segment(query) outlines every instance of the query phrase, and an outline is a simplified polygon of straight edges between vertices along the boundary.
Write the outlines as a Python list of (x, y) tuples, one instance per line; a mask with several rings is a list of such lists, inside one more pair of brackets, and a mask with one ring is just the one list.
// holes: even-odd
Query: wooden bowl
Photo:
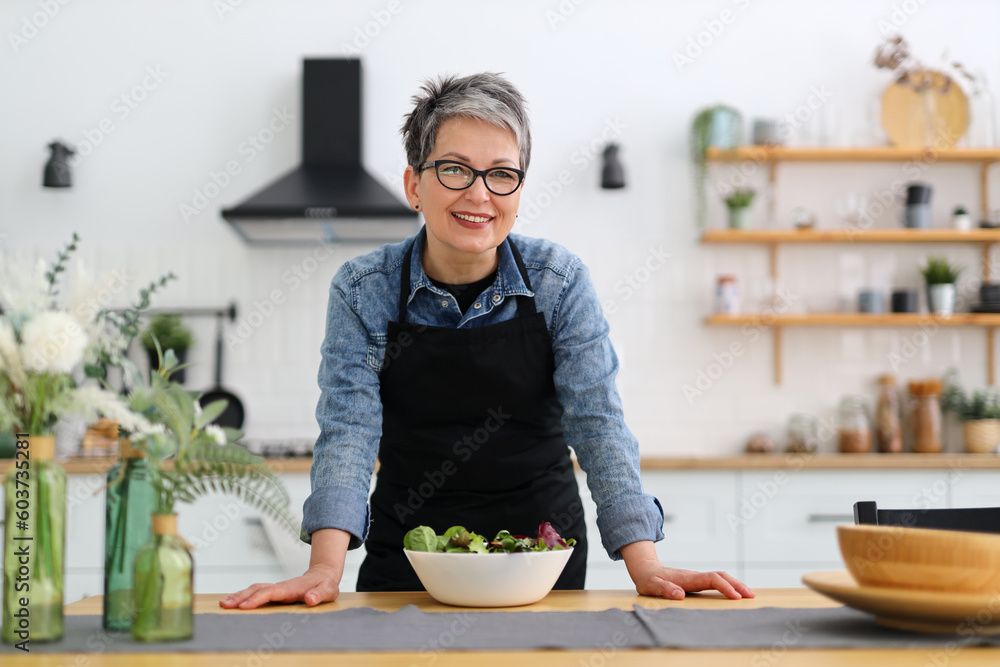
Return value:
[(960, 531), (912, 528), (895, 526), (841, 525), (838, 529), (838, 538), (842, 555), (850, 573), (859, 584), (869, 586), (971, 593), (985, 593), (1000, 592), (1000, 535)]

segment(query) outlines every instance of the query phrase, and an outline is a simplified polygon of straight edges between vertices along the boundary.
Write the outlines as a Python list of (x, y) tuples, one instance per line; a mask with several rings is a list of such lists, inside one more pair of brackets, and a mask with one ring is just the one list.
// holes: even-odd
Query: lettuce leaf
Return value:
[(408, 532), (404, 537), (404, 548), (414, 551), (432, 552), (437, 551), (437, 537), (433, 530), (426, 526), (420, 526)]
[(511, 553), (537, 551), (559, 550), (573, 547), (576, 543), (574, 539), (563, 539), (547, 521), (539, 525), (538, 539), (519, 535), (512, 535), (509, 531), (501, 530), (492, 541), (488, 541), (482, 536), (471, 532), (462, 526), (452, 526), (442, 535), (436, 535), (431, 527), (420, 526), (406, 533), (402, 542), (405, 550), (452, 553)]
[(567, 543), (555, 530), (549, 522), (543, 522), (539, 525), (538, 532), (538, 538), (539, 542), (543, 542), (550, 549), (560, 549), (567, 548)]

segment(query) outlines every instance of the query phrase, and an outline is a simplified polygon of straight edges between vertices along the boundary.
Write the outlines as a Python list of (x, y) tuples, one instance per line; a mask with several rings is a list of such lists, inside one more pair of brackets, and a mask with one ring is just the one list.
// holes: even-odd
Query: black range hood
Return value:
[(236, 206), (222, 210), (222, 215), (247, 242), (258, 244), (296, 244), (320, 242), (372, 241), (385, 242), (402, 240), (419, 229), (417, 214), (365, 171), (362, 162), (361, 63), (359, 59), (304, 59), (302, 102), (302, 165)]

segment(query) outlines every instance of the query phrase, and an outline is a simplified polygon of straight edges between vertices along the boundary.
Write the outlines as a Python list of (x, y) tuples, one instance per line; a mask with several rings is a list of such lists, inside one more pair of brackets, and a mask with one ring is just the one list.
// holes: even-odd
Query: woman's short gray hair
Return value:
[(496, 73), (480, 73), (464, 77), (449, 76), (426, 81), (421, 88), (422, 93), (413, 97), (414, 108), (406, 117), (401, 131), (409, 165), (417, 169), (426, 162), (433, 148), (438, 131), (443, 122), (455, 117), (468, 117), (499, 127), (511, 130), (515, 136), (519, 151), (520, 169), (527, 171), (530, 158), (531, 140), (528, 120), (523, 96), (508, 80)]

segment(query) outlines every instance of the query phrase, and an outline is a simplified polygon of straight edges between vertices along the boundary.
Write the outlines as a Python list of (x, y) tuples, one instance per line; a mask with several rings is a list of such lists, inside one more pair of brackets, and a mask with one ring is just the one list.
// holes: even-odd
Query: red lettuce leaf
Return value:
[(538, 539), (545, 543), (546, 547), (550, 549), (557, 547), (561, 547), (565, 548), (568, 546), (566, 541), (559, 535), (549, 522), (543, 522), (539, 525), (538, 532)]

